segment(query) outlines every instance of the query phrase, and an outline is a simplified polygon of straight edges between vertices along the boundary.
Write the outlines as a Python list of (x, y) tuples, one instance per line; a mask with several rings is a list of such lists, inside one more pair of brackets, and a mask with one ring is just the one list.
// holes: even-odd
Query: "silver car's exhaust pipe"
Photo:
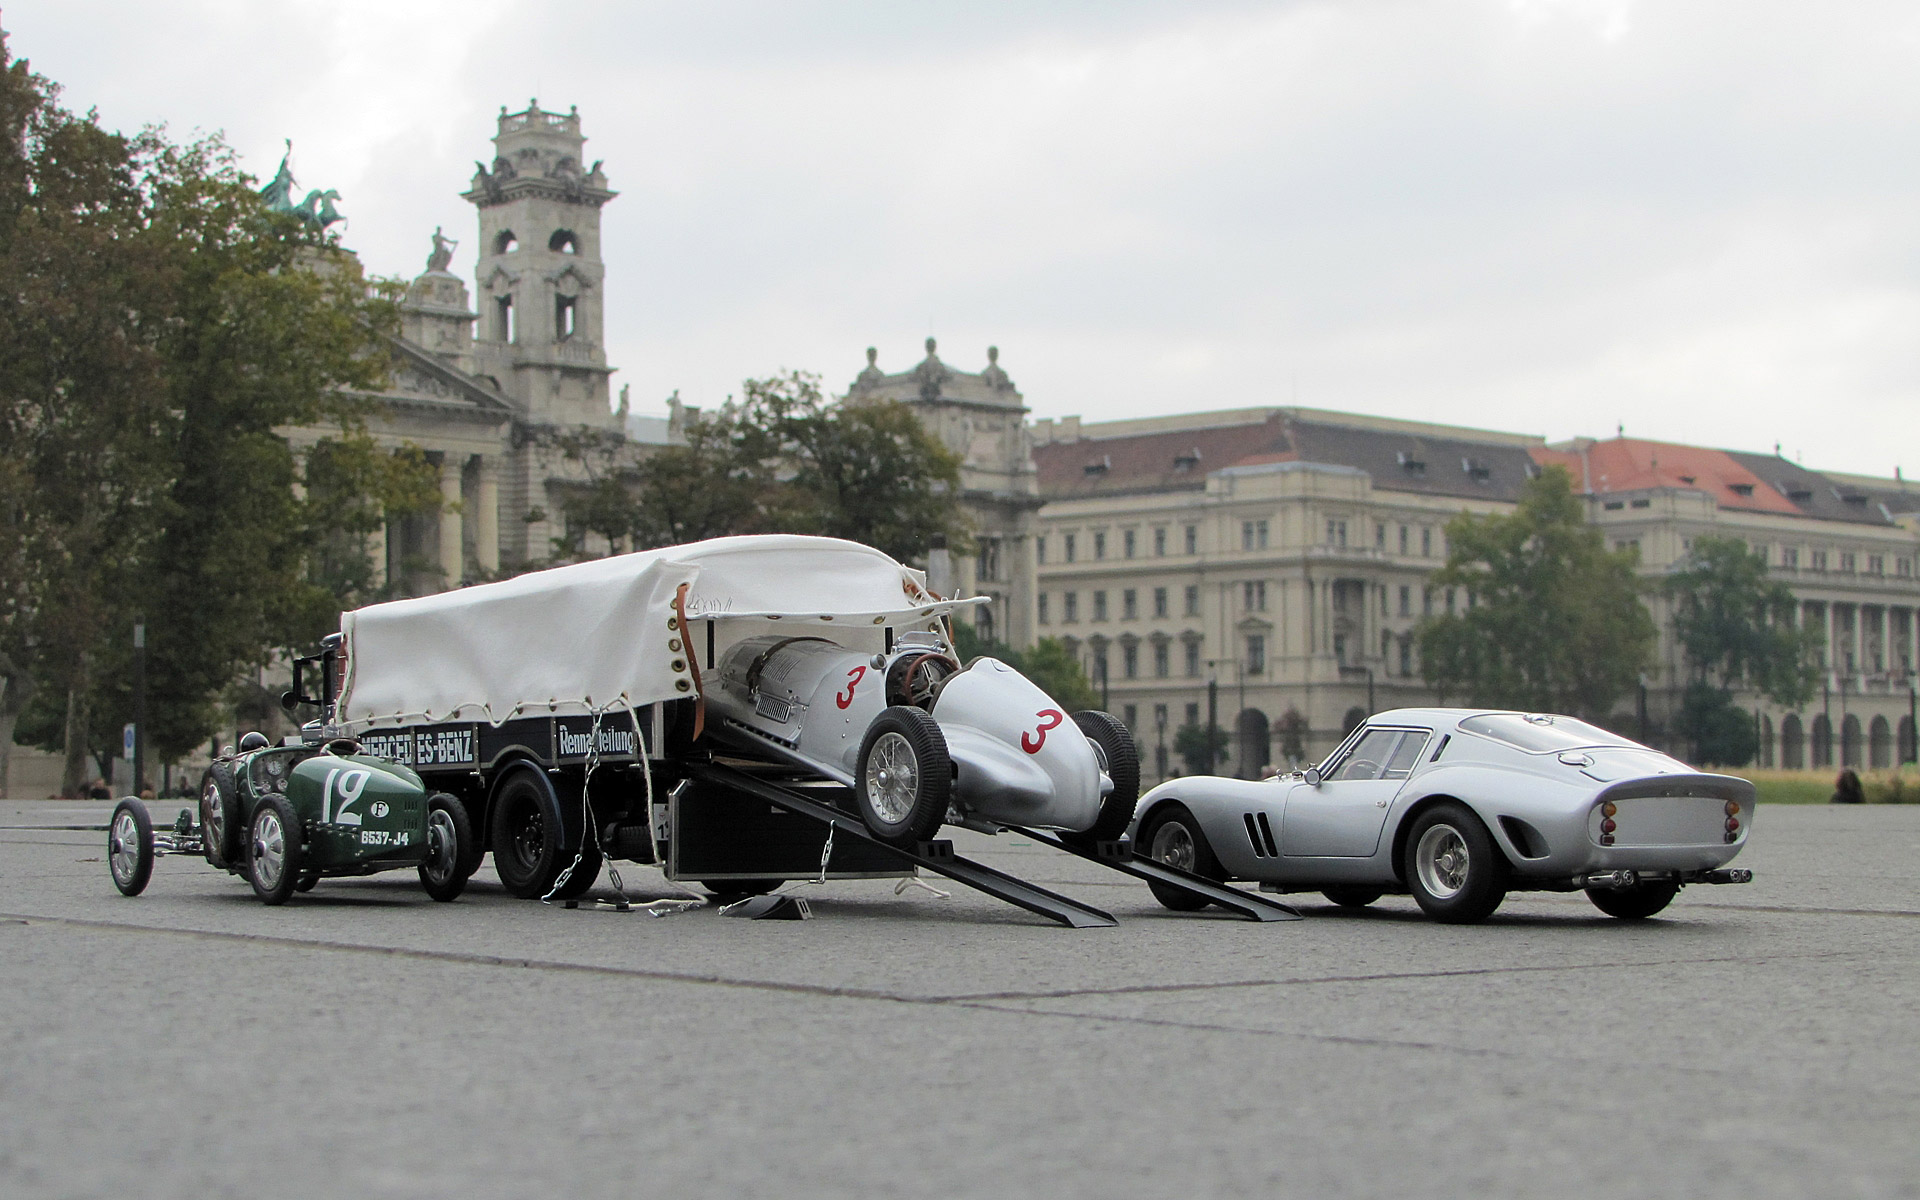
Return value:
[(1631, 870), (1623, 869), (1591, 873), (1575, 877), (1575, 886), (1583, 888), (1622, 889), (1634, 887), (1639, 881), (1638, 872)]

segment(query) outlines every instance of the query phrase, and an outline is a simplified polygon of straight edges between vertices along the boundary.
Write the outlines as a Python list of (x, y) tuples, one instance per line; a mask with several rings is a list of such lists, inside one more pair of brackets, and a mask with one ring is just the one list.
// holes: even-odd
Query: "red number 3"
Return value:
[(849, 685), (844, 693), (836, 693), (835, 700), (837, 707), (843, 710), (848, 708), (853, 701), (855, 690), (863, 678), (868, 668), (864, 665), (857, 665), (848, 672)]
[(1040, 710), (1036, 715), (1039, 720), (1036, 730), (1032, 733), (1023, 732), (1020, 739), (1021, 748), (1028, 754), (1037, 754), (1045, 744), (1047, 732), (1060, 726), (1065, 720), (1064, 714), (1056, 709)]

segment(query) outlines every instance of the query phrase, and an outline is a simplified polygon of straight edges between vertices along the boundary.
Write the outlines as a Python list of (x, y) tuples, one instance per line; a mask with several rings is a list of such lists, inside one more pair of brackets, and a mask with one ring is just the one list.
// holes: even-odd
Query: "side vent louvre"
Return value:
[(1254, 813), (1244, 813), (1243, 817), (1252, 850), (1256, 857), (1264, 857), (1268, 856), (1262, 841), (1259, 830), (1256, 826)]
[(1257, 822), (1265, 843), (1266, 851), (1269, 857), (1278, 857), (1276, 845), (1266, 813), (1263, 811), (1257, 815)]

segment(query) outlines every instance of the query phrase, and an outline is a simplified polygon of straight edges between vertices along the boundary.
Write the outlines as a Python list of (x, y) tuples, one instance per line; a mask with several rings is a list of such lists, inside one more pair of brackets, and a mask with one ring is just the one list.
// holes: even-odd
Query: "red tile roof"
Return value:
[(1572, 475), (1577, 489), (1596, 495), (1661, 488), (1697, 490), (1710, 496), (1723, 508), (1804, 516), (1802, 510), (1772, 485), (1726, 452), (1714, 449), (1636, 439), (1616, 438), (1557, 449), (1535, 449), (1536, 462), (1564, 465)]

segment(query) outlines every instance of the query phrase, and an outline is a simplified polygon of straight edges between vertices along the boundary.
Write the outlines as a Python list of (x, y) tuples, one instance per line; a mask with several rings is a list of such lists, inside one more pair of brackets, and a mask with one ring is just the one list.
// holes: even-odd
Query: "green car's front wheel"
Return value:
[(436, 793), (428, 798), (427, 829), (428, 858), (418, 868), (419, 878), (427, 894), (436, 901), (445, 902), (454, 900), (462, 893), (471, 874), (469, 848), (473, 838), (471, 823), (465, 808), (456, 798), (445, 793)]
[(260, 801), (249, 824), (246, 849), (248, 878), (257, 896), (268, 905), (282, 905), (293, 893), (303, 873), (305, 853), (302, 822), (288, 801), (278, 795), (269, 795)]

